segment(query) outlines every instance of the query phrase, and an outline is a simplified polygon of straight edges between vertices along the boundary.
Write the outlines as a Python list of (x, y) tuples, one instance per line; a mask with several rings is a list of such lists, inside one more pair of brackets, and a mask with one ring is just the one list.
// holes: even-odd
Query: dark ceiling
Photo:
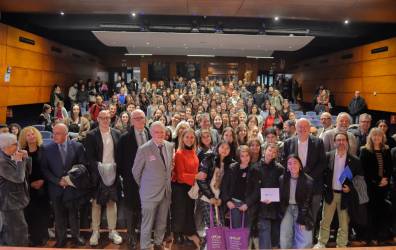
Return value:
[(352, 22), (346, 26), (342, 21), (326, 21), (295, 19), (283, 19), (276, 21), (272, 18), (245, 17), (183, 16), (146, 15), (140, 14), (133, 18), (130, 14), (67, 14), (63, 16), (56, 14), (3, 12), (1, 16), (1, 22), (41, 35), (50, 39), (93, 54), (102, 58), (107, 58), (111, 56), (120, 57), (128, 51), (122, 47), (107, 47), (97, 40), (91, 31), (95, 30), (118, 31), (138, 31), (191, 32), (194, 27), (201, 32), (217, 32), (243, 34), (271, 34), (269, 30), (285, 30), (285, 34), (292, 33), (298, 36), (300, 32), (315, 36), (314, 40), (301, 50), (293, 52), (274, 52), (275, 58), (283, 58), (289, 61), (293, 61), (320, 55), (391, 37), (396, 36), (396, 23), (360, 22)]

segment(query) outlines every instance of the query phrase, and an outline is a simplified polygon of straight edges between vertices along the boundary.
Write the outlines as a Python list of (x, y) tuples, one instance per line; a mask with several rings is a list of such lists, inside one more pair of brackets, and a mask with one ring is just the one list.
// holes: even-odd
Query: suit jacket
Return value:
[[(323, 145), (324, 143), (325, 152), (328, 152), (334, 149), (335, 149), (334, 138), (335, 135), (338, 130), (339, 129), (335, 128), (325, 132), (325, 133), (323, 136)], [(356, 156), (357, 155), (357, 151), (359, 150), (356, 138), (355, 137), (351, 132), (347, 132), (349, 144), (349, 153)]]
[[(333, 199), (333, 186), (332, 188), (333, 183), (334, 165), (336, 150), (331, 151), (326, 153), (326, 157), (327, 165), (324, 176), (324, 199), (329, 205)], [(357, 175), (363, 175), (363, 171), (360, 160), (355, 156), (349, 153), (348, 153), (346, 158), (345, 167), (348, 165), (354, 178)], [(355, 192), (352, 181), (347, 181), (343, 184), (348, 185), (352, 192), (346, 193), (342, 193), (341, 198), (341, 208), (343, 209), (347, 208), (347, 199)]]
[(160, 201), (165, 197), (171, 199), (171, 183), (172, 161), (174, 150), (173, 144), (164, 140), (165, 154), (164, 153), (165, 161), (165, 166), (161, 158), (159, 149), (152, 139), (138, 148), (132, 170), (134, 178), (139, 187), (140, 198), (142, 202), (156, 202)]
[[(326, 165), (326, 158), (325, 154), (324, 147), (322, 140), (314, 136), (310, 135), (308, 139), (308, 148), (306, 165), (304, 168), (304, 172), (314, 179), (314, 194), (321, 194), (323, 185), (323, 173), (325, 169)], [(284, 161), (286, 161), (288, 156), (291, 154), (295, 154), (298, 155), (298, 137), (296, 136), (286, 140), (284, 144)], [(284, 166), (286, 166), (286, 162), (283, 163)]]
[[(134, 164), (136, 154), (138, 149), (138, 145), (135, 134), (134, 127), (131, 127), (128, 131), (122, 134), (119, 140), (117, 149), (116, 160), (118, 170), (123, 180), (123, 190), (125, 197), (125, 204), (131, 208), (135, 207), (136, 208), (140, 207), (139, 188), (132, 174), (132, 167)], [(147, 127), (144, 129), (146, 136), (146, 138), (151, 139), (151, 136)]]
[[(98, 169), (98, 162), (102, 162), (103, 158), (103, 143), (101, 133), (99, 128), (96, 128), (87, 133), (86, 140), (86, 152), (90, 170), (94, 186), (98, 187), (100, 175)], [(116, 154), (118, 147), (117, 147), (120, 135), (120, 132), (115, 129), (110, 128), (110, 132), (113, 140), (114, 160), (116, 163)], [(118, 166), (117, 168), (117, 175), (118, 177)], [(116, 183), (118, 178), (116, 177)]]
[(86, 165), (87, 163), (84, 147), (81, 143), (75, 141), (67, 140), (67, 153), (66, 157), (65, 164), (63, 164), (60, 152), (57, 144), (53, 142), (50, 143), (41, 147), (41, 157), (41, 166), (42, 172), (44, 176), (48, 182), (48, 188), (50, 197), (53, 201), (56, 197), (63, 196), (66, 192), (68, 196), (69, 195), (73, 196), (72, 187), (62, 188), (59, 184), (60, 179), (64, 176), (66, 176), (68, 171), (72, 168), (73, 165), (80, 164)]

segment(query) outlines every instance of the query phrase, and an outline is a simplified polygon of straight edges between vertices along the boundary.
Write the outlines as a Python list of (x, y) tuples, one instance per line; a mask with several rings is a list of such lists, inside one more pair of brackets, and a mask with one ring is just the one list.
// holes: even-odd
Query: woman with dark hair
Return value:
[(394, 138), (393, 138), (389, 132), (389, 124), (386, 120), (382, 119), (376, 123), (376, 127), (380, 128), (382, 130), (386, 137), (386, 143), (389, 147), (391, 149), (395, 147), (396, 147), (396, 142)]
[(392, 175), (392, 161), (389, 146), (385, 144), (386, 140), (385, 134), (383, 132), (380, 128), (372, 128), (367, 138), (367, 141), (365, 146), (361, 148), (360, 155), (360, 159), (364, 173), (367, 186), (367, 190), (369, 198), (368, 209), (368, 215), (369, 223), (367, 229), (366, 242), (377, 246), (380, 240), (385, 240), (380, 236), (387, 230), (386, 227), (388, 219), (387, 204), (386, 199), (390, 189), (390, 179)]
[(120, 115), (114, 126), (114, 128), (118, 130), (122, 133), (126, 132), (131, 126), (131, 121), (130, 123), (131, 118), (130, 117), (130, 113), (126, 111), (122, 111)]
[(70, 117), (68, 120), (67, 124), (69, 129), (69, 133), (72, 132), (70, 133), (78, 134), (81, 120), (81, 110), (79, 104), (73, 104), (72, 107), (72, 109), (70, 113)]
[(29, 232), (29, 238), (31, 246), (45, 246), (49, 237), (48, 232), (49, 218), (50, 210), (49, 197), (47, 193), (47, 184), (41, 171), (39, 154), (41, 146), (43, 142), (40, 132), (35, 127), (28, 126), (21, 130), (19, 141), (20, 148), (27, 151), (32, 160), (32, 169), (28, 177), (29, 186), (30, 200), (29, 204), (25, 209), (25, 214)]
[(61, 90), (61, 88), (58, 84), (54, 85), (53, 89), (50, 96), (50, 104), (53, 108), (57, 107), (59, 101), (63, 101), (64, 99), (64, 95)]
[(10, 133), (14, 134), (18, 139), (22, 128), (21, 127), (18, 123), (12, 123), (8, 126), (9, 128)]
[(209, 129), (201, 129), (201, 131), (198, 138), (198, 144), (197, 155), (200, 163), (201, 163), (205, 156), (205, 155), (207, 152), (212, 150), (213, 148), (211, 133)]
[(247, 125), (246, 127), (245, 123), (242, 123), (238, 125), (236, 132), (238, 141), (238, 145), (246, 145), (248, 140)]
[[(204, 202), (200, 202), (204, 220), (206, 226), (209, 227), (210, 225), (210, 212), (211, 206), (216, 206), (220, 210), (220, 206), (222, 202), (220, 198), (220, 189), (223, 176), (229, 171), (230, 166), (234, 161), (230, 155), (230, 146), (228, 142), (221, 140), (217, 146), (214, 152), (208, 152), (203, 160), (200, 165), (198, 171), (206, 174), (206, 178), (203, 180), (197, 180), (200, 192), (202, 195), (200, 200)], [(219, 217), (221, 224), (224, 224), (223, 214), (220, 211)]]
[(269, 109), (269, 114), (263, 123), (262, 130), (263, 134), (265, 132), (265, 128), (266, 129), (273, 126), (275, 123), (279, 122), (283, 122), (282, 118), (279, 114), (277, 110), (276, 110), (274, 106), (271, 106)]
[(89, 97), (89, 93), (85, 85), (86, 84), (81, 84), (80, 88), (77, 93), (77, 99), (79, 106), (80, 104), (82, 114), (84, 114), (88, 111)]
[(52, 121), (53, 119), (51, 115), (52, 111), (52, 107), (48, 104), (44, 104), (43, 107), (42, 112), (39, 116), (38, 120), (38, 124), (41, 124), (45, 126), (45, 130), (50, 131), (52, 131)]
[(280, 113), (283, 121), (284, 121), (288, 120), (289, 114), (289, 113), (291, 110), (290, 106), (289, 101), (288, 99), (283, 99), (281, 112)]
[(220, 114), (216, 114), (215, 118), (214, 116), (213, 124), (213, 128), (216, 129), (218, 134), (222, 134), (223, 130), (223, 122)]
[(223, 140), (230, 144), (230, 148), (231, 150), (230, 154), (232, 158), (235, 158), (236, 154), (236, 151), (238, 147), (238, 144), (237, 137), (234, 131), (231, 127), (227, 127), (225, 128), (224, 129), (221, 138)]
[(259, 139), (255, 138), (256, 139), (250, 139), (247, 144), (248, 148), (249, 146), (250, 158), (250, 163), (254, 165), (260, 162), (262, 158), (262, 147)]
[(312, 247), (312, 239), (313, 219), (311, 210), (313, 193), (313, 179), (303, 171), (302, 163), (298, 155), (292, 154), (287, 157), (287, 172), (280, 177), (280, 205), (283, 216), (280, 228), (280, 248), (285, 249), (297, 248), (298, 249)]

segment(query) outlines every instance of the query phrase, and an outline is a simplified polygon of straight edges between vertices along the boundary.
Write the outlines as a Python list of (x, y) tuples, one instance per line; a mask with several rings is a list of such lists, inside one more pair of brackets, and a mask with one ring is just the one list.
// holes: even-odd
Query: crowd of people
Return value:
[[(43, 132), (36, 126), (19, 127), (18, 123), (0, 127), (0, 243), (10, 246), (45, 246), (48, 239), (48, 228), (52, 226), (50, 213), (54, 215), (56, 247), (65, 247), (67, 242), (67, 228), (70, 228), (73, 244), (77, 247), (87, 244), (80, 234), (80, 213), (88, 211), (92, 232), (88, 245), (98, 246), (100, 238), (101, 210), (106, 209), (108, 237), (115, 245), (125, 241), (132, 250), (139, 244), (141, 249), (163, 249), (165, 244), (189, 244), (197, 250), (206, 245), (205, 229), (211, 226), (211, 213), (215, 211), (214, 223), (224, 225), (231, 223), (234, 228), (249, 228), (251, 249), (292, 248), (325, 248), (334, 228), (338, 229), (336, 235), (336, 247), (346, 247), (352, 240), (363, 245), (380, 245), (396, 236), (396, 170), (396, 143), (387, 119), (374, 122), (357, 90), (347, 112), (338, 113), (333, 123), (331, 98), (328, 90), (320, 88), (315, 96), (314, 107), (321, 124), (312, 124), (309, 117), (299, 117), (296, 113), (301, 92), (286, 87), (285, 81), (271, 86), (242, 80), (226, 82), (204, 79), (200, 81), (179, 78), (173, 81), (151, 83), (147, 81), (126, 83), (121, 79), (112, 87), (103, 82), (90, 80), (73, 84), (65, 97), (59, 85), (54, 87), (49, 104), (45, 104), (37, 122), (42, 129), (51, 133), (51, 139), (43, 139)], [(118, 210), (122, 201), (125, 205), (123, 213), (127, 230), (126, 238), (117, 231)], [(267, 189), (276, 189), (280, 200), (264, 198), (261, 193)], [(339, 222), (332, 225), (335, 212)]]

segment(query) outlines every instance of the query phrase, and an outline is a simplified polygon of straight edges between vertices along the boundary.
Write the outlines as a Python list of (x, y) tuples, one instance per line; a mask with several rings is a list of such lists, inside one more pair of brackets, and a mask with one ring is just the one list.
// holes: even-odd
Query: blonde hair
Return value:
[(374, 144), (372, 140), (372, 137), (378, 135), (379, 135), (382, 137), (382, 141), (380, 146), (381, 150), (381, 151), (390, 148), (385, 144), (386, 142), (386, 136), (380, 128), (375, 127), (371, 129), (368, 136), (367, 137), (367, 141), (365, 146), (369, 151), (373, 152), (374, 150)]
[(189, 133), (193, 134), (194, 138), (194, 142), (192, 146), (192, 150), (195, 151), (196, 151), (197, 139), (195, 133), (195, 132), (192, 128), (188, 128), (184, 130), (180, 138), (179, 139), (178, 137), (179, 141), (178, 149), (182, 149), (180, 150), (186, 149), (183, 139), (188, 133)]
[(41, 146), (43, 142), (42, 136), (39, 130), (32, 126), (28, 126), (24, 128), (20, 131), (19, 140), (19, 145), (22, 149), (26, 149), (28, 145), (27, 146), (26, 136), (29, 131), (33, 132), (35, 134), (37, 142), (37, 146)]

